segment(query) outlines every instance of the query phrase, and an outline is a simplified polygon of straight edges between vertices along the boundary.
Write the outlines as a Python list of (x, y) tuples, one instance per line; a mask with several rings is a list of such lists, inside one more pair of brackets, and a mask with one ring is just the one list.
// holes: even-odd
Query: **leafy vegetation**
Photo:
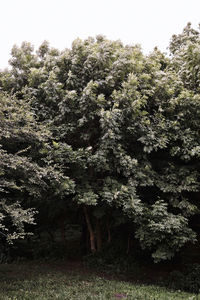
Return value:
[(13, 96), (9, 96), (2, 92), (0, 95), (1, 108), (0, 112), (1, 116), (0, 125), (0, 179), (0, 205), (1, 209), (0, 222), (0, 227), (7, 239), (10, 242), (15, 239), (24, 237), (25, 233), (24, 227), (25, 223), (34, 224), (34, 215), (36, 211), (28, 206), (35, 201), (47, 197), (47, 194), (56, 194), (56, 189), (60, 188), (64, 182), (65, 186), (69, 181), (69, 189), (65, 188), (65, 194), (69, 191), (73, 190), (73, 182), (68, 179), (58, 170), (53, 166), (49, 165), (43, 163), (43, 159), (39, 154), (43, 147), (42, 144), (48, 140), (48, 129), (42, 127), (37, 124), (28, 104), (22, 100), (19, 100)]
[(13, 46), (9, 69), (0, 73), (1, 100), (0, 113), (1, 117), (0, 126), (0, 181), (1, 213), (0, 217), (2, 233), (10, 239), (25, 236), (24, 223), (33, 224), (34, 211), (39, 211), (35, 218), (37, 225), (32, 230), (41, 241), (45, 233), (55, 245), (59, 231), (64, 248), (67, 248), (67, 228), (77, 226), (81, 231), (79, 247), (83, 249), (83, 253), (100, 252), (110, 245), (122, 244), (127, 254), (133, 253), (133, 241), (137, 240), (137, 247), (146, 251), (157, 262), (173, 258), (183, 247), (198, 241), (199, 228), (196, 220), (199, 215), (200, 169), (199, 157), (200, 153), (200, 102), (199, 85), (200, 79), (199, 30), (194, 30), (189, 23), (180, 35), (173, 36), (170, 45), (171, 56), (167, 57), (156, 48), (146, 57), (138, 46), (125, 46), (119, 41), (110, 41), (102, 36), (85, 40), (78, 39), (73, 42), (72, 48), (61, 51), (50, 47), (45, 41), (35, 53), (31, 44), (24, 42), (21, 47)]
[(199, 278), (200, 270), (200, 265), (196, 263), (197, 264), (190, 264), (186, 266), (185, 267), (182, 271), (175, 271), (171, 272), (171, 273), (168, 280), (168, 284), (173, 288), (184, 290), (198, 294), (199, 294), (200, 290), (200, 282)]

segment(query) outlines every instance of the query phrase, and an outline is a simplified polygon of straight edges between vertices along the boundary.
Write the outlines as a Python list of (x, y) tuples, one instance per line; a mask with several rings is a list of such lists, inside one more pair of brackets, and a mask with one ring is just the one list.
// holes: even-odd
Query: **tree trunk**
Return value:
[(80, 246), (82, 255), (85, 255), (89, 253), (89, 248), (90, 248), (88, 244), (88, 240), (89, 240), (88, 236), (88, 232), (87, 227), (84, 221), (82, 224), (82, 232), (80, 240)]
[(107, 229), (108, 241), (107, 239), (108, 243), (111, 243), (111, 234), (110, 229), (109, 216), (107, 218), (107, 222), (106, 225)]
[(100, 251), (102, 247), (102, 238), (101, 234), (100, 221), (97, 217), (96, 219), (96, 231), (97, 245), (97, 250)]
[(128, 236), (127, 245), (127, 249), (126, 253), (129, 254), (130, 250), (130, 240), (131, 238), (129, 234)]
[(47, 230), (47, 232), (49, 235), (51, 239), (51, 243), (54, 243), (55, 242), (53, 232), (52, 234), (51, 230)]
[(93, 231), (89, 216), (88, 211), (86, 206), (83, 207), (84, 212), (87, 225), (88, 231), (89, 231), (90, 239), (90, 246), (91, 252), (94, 252), (92, 253), (96, 252), (95, 239), (94, 231)]
[(64, 245), (66, 241), (65, 236), (65, 216), (62, 216), (60, 222), (60, 229), (61, 239), (63, 243)]

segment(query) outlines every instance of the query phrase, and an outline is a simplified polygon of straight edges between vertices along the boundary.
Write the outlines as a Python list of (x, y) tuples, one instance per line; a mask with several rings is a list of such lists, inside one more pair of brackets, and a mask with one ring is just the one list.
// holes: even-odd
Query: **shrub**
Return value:
[(171, 272), (170, 277), (168, 280), (168, 284), (169, 284), (171, 288), (184, 290), (189, 292), (196, 293), (198, 294), (200, 291), (200, 264), (194, 263), (196, 264), (190, 264), (186, 266), (183, 270), (184, 271), (175, 271)]

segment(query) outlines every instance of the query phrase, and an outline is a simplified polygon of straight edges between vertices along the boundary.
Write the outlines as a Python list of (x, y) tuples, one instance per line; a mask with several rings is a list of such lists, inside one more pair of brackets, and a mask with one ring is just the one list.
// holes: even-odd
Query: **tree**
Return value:
[(0, 95), (0, 217), (0, 226), (2, 233), (6, 237), (8, 241), (12, 241), (13, 239), (22, 238), (27, 234), (25, 224), (34, 224), (34, 217), (36, 210), (28, 206), (33, 202), (47, 196), (49, 192), (54, 195), (58, 191), (64, 195), (73, 192), (73, 183), (70, 179), (65, 177), (59, 170), (44, 162), (44, 157), (38, 154), (43, 148), (43, 143), (48, 142), (49, 136), (48, 130), (35, 122), (34, 114), (31, 112), (29, 104), (22, 100), (18, 100), (14, 96), (10, 96), (2, 92)]
[(191, 91), (196, 94), (199, 94), (200, 90), (199, 85), (200, 87), (200, 56), (199, 52), (200, 48), (200, 30), (199, 32), (200, 26), (197, 31), (192, 28), (189, 22), (185, 28), (184, 28), (182, 33), (178, 35), (174, 35), (171, 40), (169, 49), (170, 49), (172, 57), (172, 63), (171, 68), (176, 70), (179, 78), (183, 85), (186, 89)]
[[(1, 85), (3, 90), (11, 90), (16, 93), (18, 98), (29, 104), (37, 116), (39, 122), (51, 132), (52, 143), (45, 143), (42, 152), (45, 157), (42, 161), (50, 165), (75, 182), (74, 194), (70, 194), (65, 203), (66, 207), (73, 203), (85, 218), (85, 223), (89, 233), (91, 251), (99, 250), (107, 240), (111, 241), (112, 225), (126, 223), (129, 228), (125, 234), (134, 236), (139, 240), (142, 248), (150, 250), (155, 261), (171, 258), (182, 247), (187, 243), (196, 241), (196, 234), (190, 224), (192, 216), (199, 213), (199, 206), (193, 196), (199, 192), (199, 135), (200, 121), (198, 73), (198, 33), (189, 27), (180, 35), (172, 38), (170, 48), (173, 56), (169, 59), (156, 48), (149, 56), (144, 56), (138, 46), (125, 46), (119, 41), (112, 42), (101, 36), (97, 36), (96, 40), (91, 38), (84, 41), (78, 39), (72, 44), (72, 48), (61, 52), (50, 48), (46, 42), (40, 48), (35, 55), (23, 46), (13, 52), (14, 58), (27, 56), (31, 59), (19, 60), (16, 73), (16, 64), (13, 65), (13, 69), (1, 75)], [(41, 162), (41, 157), (35, 156), (35, 163)], [(21, 87), (18, 83), (21, 73), (23, 77)], [(6, 78), (10, 78), (11, 84), (6, 84)]]

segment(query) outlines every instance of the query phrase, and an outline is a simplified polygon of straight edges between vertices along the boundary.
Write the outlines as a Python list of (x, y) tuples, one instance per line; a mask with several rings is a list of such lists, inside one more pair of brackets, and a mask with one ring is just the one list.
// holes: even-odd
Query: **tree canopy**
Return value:
[(47, 205), (46, 199), (51, 199), (49, 207), (54, 203), (62, 202), (58, 216), (63, 214), (63, 208), (72, 206), (84, 216), (90, 238), (91, 251), (101, 250), (106, 239), (111, 240), (112, 228), (121, 223), (129, 224), (129, 234), (139, 240), (141, 247), (150, 251), (155, 261), (171, 258), (184, 244), (197, 241), (197, 233), (192, 222), (193, 216), (199, 214), (199, 205), (197, 198), (200, 188), (200, 131), (200, 100), (199, 87), (200, 73), (199, 30), (194, 30), (189, 23), (181, 34), (172, 37), (169, 49), (171, 53), (169, 57), (162, 53), (156, 48), (148, 55), (144, 55), (139, 46), (125, 46), (119, 41), (111, 41), (102, 36), (74, 41), (71, 48), (60, 51), (51, 47), (45, 41), (36, 52), (29, 43), (24, 42), (21, 47), (14, 46), (12, 50), (11, 69), (1, 72), (0, 83), (2, 91), (0, 101), (1, 130), (0, 135), (0, 165), (2, 205), (2, 220), (11, 213), (16, 228), (22, 228), (22, 222), (33, 222), (33, 211), (31, 207), (37, 207), (36, 199), (40, 199), (40, 203)]

